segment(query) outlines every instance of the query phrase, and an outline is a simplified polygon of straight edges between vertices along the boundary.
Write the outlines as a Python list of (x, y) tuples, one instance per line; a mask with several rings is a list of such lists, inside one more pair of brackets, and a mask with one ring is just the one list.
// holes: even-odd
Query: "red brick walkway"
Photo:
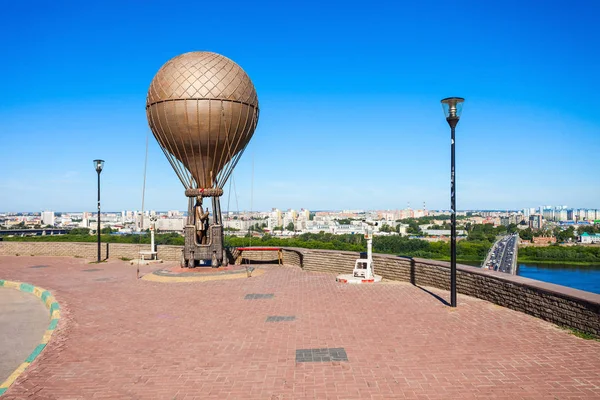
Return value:
[[(51, 290), (61, 305), (62, 316), (58, 330), (45, 351), (6, 393), (5, 399), (87, 399), (104, 398), (127, 399), (383, 399), (387, 398), (446, 399), (478, 398), (485, 399), (600, 399), (600, 342), (583, 340), (538, 319), (459, 294), (459, 307), (451, 310), (430, 293), (406, 283), (352, 286), (336, 283), (333, 275), (304, 272), (297, 268), (272, 266), (264, 276), (223, 281), (169, 284), (135, 280), (135, 268), (119, 260), (97, 266), (75, 258), (21, 257), (0, 257), (0, 278), (29, 282)], [(295, 363), (296, 349), (344, 347), (349, 362)], [(245, 294), (274, 294), (273, 299), (245, 300)], [(267, 316), (296, 316), (294, 321), (266, 322)], [(51, 266), (32, 270), (29, 266), (42, 264)], [(446, 292), (429, 289), (432, 293), (447, 297)], [(83, 272), (91, 268), (103, 269), (95, 272)]]

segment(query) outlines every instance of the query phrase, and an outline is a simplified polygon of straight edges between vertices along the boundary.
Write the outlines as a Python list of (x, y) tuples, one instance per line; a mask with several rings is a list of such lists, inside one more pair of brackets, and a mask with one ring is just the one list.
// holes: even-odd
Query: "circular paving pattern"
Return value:
[(178, 266), (164, 268), (144, 275), (141, 279), (148, 281), (168, 283), (197, 282), (246, 278), (259, 276), (265, 273), (265, 269), (254, 266), (248, 266), (237, 265), (217, 268), (205, 267), (200, 267), (192, 269), (182, 268)]

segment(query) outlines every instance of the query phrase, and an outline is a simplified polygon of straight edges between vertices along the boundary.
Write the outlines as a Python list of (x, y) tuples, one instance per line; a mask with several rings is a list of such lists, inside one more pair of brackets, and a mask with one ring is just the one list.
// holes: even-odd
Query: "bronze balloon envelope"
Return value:
[(147, 95), (146, 112), (150, 128), (169, 161), (186, 189), (186, 194), (191, 197), (195, 191), (204, 189), (205, 196), (212, 192), (217, 195), (223, 193), (221, 189), (229, 177), (256, 129), (259, 114), (258, 99), (253, 83), (241, 67), (231, 60), (219, 54), (208, 52), (190, 52), (175, 57), (162, 66), (152, 81)]

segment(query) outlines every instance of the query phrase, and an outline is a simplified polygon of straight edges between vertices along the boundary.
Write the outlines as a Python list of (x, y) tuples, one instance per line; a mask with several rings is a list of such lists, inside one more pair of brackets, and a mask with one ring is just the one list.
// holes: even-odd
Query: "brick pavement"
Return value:
[[(448, 297), (446, 292), (435, 289), (422, 290), (407, 283), (392, 282), (375, 285), (347, 285), (335, 283), (335, 275), (305, 271), (292, 267), (269, 266), (265, 274), (245, 279), (186, 283), (166, 283), (135, 280), (136, 269), (119, 260), (92, 266), (79, 258), (0, 257), (1, 278), (24, 281), (50, 289), (61, 305), (62, 315), (58, 328), (46, 349), (8, 391), (3, 399), (86, 399), (105, 398), (130, 399), (381, 399), (391, 398), (440, 399), (478, 398), (485, 399), (600, 399), (600, 342), (582, 340), (542, 320), (459, 294), (457, 310), (447, 307), (432, 294)], [(296, 349), (344, 349), (349, 361), (296, 362)], [(267, 322), (268, 316), (296, 316), (290, 321)], [(275, 294), (272, 298), (245, 300), (246, 294)], [(42, 263), (50, 268), (34, 269), (26, 267)], [(165, 267), (142, 267), (142, 273)], [(95, 267), (102, 271), (82, 272)]]

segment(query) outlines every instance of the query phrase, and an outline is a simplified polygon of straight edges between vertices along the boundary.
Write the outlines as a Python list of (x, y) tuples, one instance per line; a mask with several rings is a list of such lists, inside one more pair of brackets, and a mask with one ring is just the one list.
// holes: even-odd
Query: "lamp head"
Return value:
[(98, 159), (94, 160), (94, 165), (97, 172), (100, 173), (102, 171), (104, 163), (104, 160), (103, 160)]
[(451, 127), (455, 127), (459, 120), (461, 115), (464, 101), (464, 98), (456, 97), (449, 97), (442, 100), (441, 101), (445, 117), (447, 121)]

